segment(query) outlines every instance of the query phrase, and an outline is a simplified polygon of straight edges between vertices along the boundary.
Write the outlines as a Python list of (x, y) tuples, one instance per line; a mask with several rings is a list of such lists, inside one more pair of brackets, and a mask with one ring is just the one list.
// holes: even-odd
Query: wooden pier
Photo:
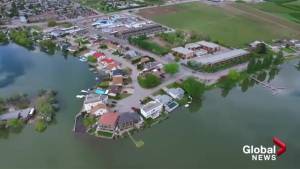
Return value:
[(272, 94), (274, 95), (278, 94), (283, 90), (286, 88), (282, 87), (276, 87), (272, 85), (269, 83), (264, 82), (259, 80), (256, 78), (252, 76), (250, 76), (251, 79), (257, 82), (263, 86), (264, 87), (271, 90)]

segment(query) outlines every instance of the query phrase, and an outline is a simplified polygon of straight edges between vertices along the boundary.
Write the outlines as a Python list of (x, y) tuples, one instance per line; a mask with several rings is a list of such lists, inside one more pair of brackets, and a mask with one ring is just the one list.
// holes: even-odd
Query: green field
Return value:
[(300, 0), (269, 0), (268, 2), (256, 4), (253, 6), (263, 11), (271, 13), (298, 23), (300, 23)]
[[(289, 28), (290, 25), (295, 23), (285, 20), (281, 22), (282, 19), (277, 17), (281, 21), (274, 21), (274, 18), (268, 20), (262, 16), (252, 16), (252, 14), (239, 9), (239, 4), (233, 6), (229, 5), (224, 7), (211, 6), (200, 3), (189, 3), (187, 4), (182, 4), (170, 7), (162, 7), (159, 9), (148, 9), (141, 11), (140, 14), (153, 20), (171, 27), (174, 28), (186, 31), (194, 31), (208, 36), (213, 40), (229, 46), (238, 47), (246, 46), (244, 45), (255, 40), (262, 40), (269, 41), (273, 39), (286, 37), (295, 38), (300, 38), (300, 28)], [(240, 5), (246, 5), (245, 3)]]

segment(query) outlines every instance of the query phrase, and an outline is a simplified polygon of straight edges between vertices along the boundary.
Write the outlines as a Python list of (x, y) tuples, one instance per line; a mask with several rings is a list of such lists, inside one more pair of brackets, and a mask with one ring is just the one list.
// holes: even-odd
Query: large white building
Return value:
[(163, 109), (163, 104), (156, 101), (150, 101), (150, 102), (146, 104), (141, 107), (141, 113), (146, 119), (150, 118), (154, 119), (158, 117), (162, 111)]
[(106, 95), (92, 94), (88, 94), (90, 95), (87, 95), (84, 101), (84, 110), (88, 112), (91, 111), (92, 108), (97, 106), (99, 104), (106, 104), (108, 101), (108, 96)]

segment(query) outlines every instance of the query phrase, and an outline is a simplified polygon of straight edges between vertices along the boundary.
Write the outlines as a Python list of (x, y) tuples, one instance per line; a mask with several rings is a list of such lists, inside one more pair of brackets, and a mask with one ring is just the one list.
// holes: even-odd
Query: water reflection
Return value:
[(32, 66), (32, 62), (31, 62), (30, 58), (24, 58), (13, 55), (9, 53), (5, 53), (7, 55), (3, 56), (1, 55), (5, 52), (1, 52), (0, 59), (0, 88), (1, 88), (5, 87), (14, 83), (17, 78), (25, 74), (26, 68)]
[(300, 62), (299, 60), (298, 64), (295, 65), (295, 67), (299, 72), (300, 70)]
[(203, 99), (196, 99), (198, 100), (194, 100), (190, 105), (188, 109), (190, 113), (193, 113), (200, 112), (201, 106), (202, 108)]

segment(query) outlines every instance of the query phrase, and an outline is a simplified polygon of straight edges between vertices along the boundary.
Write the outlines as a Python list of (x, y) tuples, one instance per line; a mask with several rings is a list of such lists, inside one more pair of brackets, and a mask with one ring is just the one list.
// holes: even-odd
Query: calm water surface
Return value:
[[(201, 108), (199, 104), (189, 109), (182, 108), (172, 114), (171, 118), (156, 126), (134, 135), (135, 139), (141, 139), (146, 143), (143, 148), (137, 149), (129, 139), (124, 139), (115, 141), (98, 139), (88, 136), (72, 134), (73, 117), (79, 110), (82, 102), (74, 97), (80, 90), (90, 87), (94, 84), (94, 75), (88, 71), (87, 65), (72, 57), (66, 58), (60, 54), (50, 56), (43, 53), (32, 51), (11, 44), (0, 48), (0, 95), (3, 97), (20, 92), (34, 94), (41, 88), (50, 88), (58, 91), (61, 109), (57, 114), (57, 122), (49, 127), (43, 134), (35, 132), (33, 126), (29, 125), (19, 134), (12, 133), (5, 139), (0, 139), (0, 168), (7, 169), (52, 169), (56, 168), (69, 169), (149, 168), (182, 168), (187, 169), (191, 168), (216, 169), (252, 168), (261, 169), (275, 168), (286, 169), (300, 169), (300, 73), (292, 66), (297, 62), (289, 62), (282, 66), (279, 74), (271, 83), (275, 85), (287, 87), (289, 89), (280, 95), (274, 96), (267, 90), (258, 85), (244, 93), (238, 88), (233, 89), (226, 98), (222, 97), (220, 90), (214, 90), (206, 93)], [(252, 162), (250, 157), (242, 153), (242, 146), (248, 144), (272, 146), (272, 136), (277, 136), (287, 143), (287, 152), (278, 160), (274, 162)]]

